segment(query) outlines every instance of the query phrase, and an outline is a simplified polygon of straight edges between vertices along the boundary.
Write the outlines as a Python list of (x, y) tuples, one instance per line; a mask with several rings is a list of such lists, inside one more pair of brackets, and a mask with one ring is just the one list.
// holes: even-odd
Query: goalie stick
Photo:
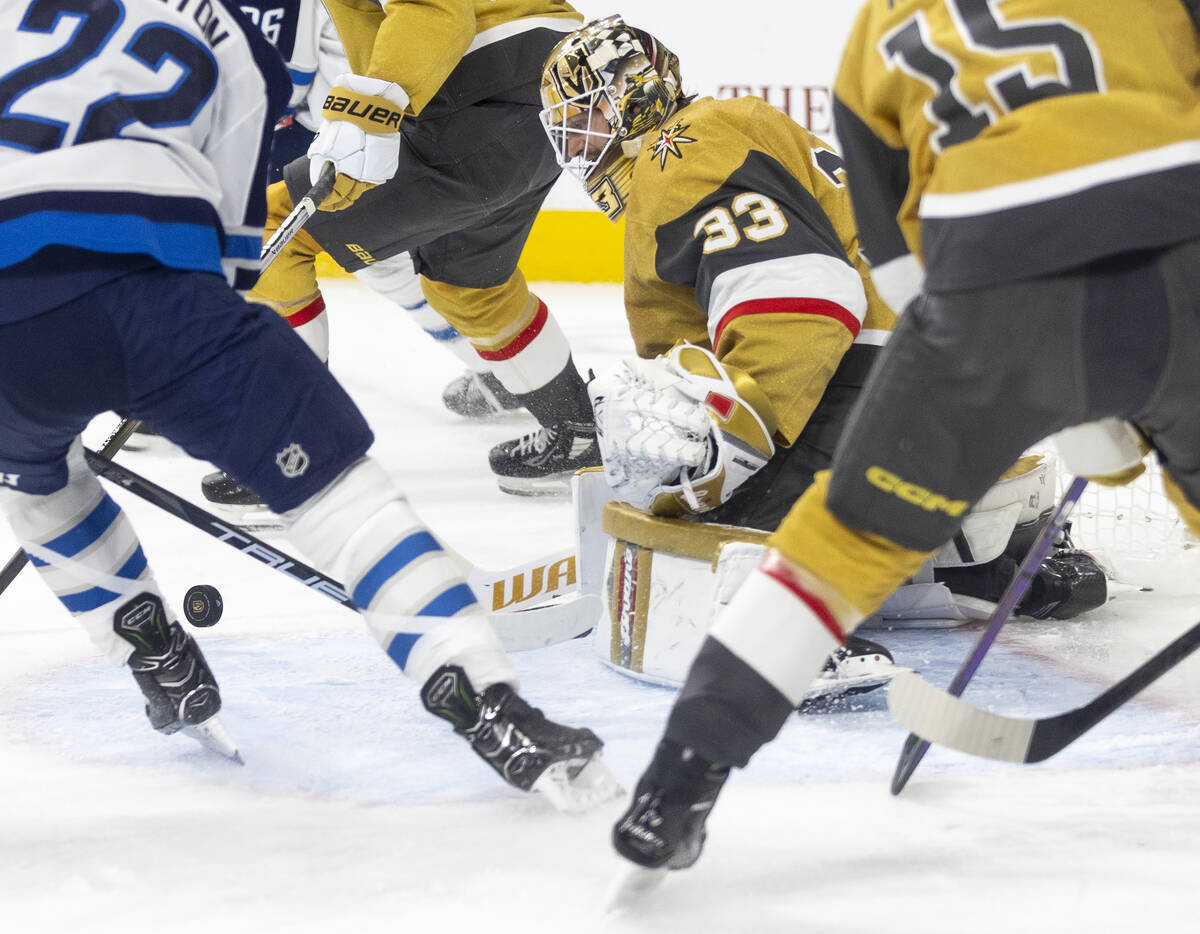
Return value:
[[(1006, 589), (972, 651), (957, 673), (946, 691), (951, 697), (959, 697), (969, 683), (998, 634), (1028, 589), (1029, 585), (1065, 526), (1074, 507), (1087, 485), (1087, 479), (1076, 477), (1045, 527), (1041, 531), (1020, 566), (1017, 574)], [(906, 739), (896, 766), (890, 789), (892, 795), (899, 795), (928, 750), (931, 742), (913, 731)], [(895, 688), (889, 685), (889, 705), (891, 692)]]
[[(316, 211), (317, 207), (330, 193), (336, 180), (336, 171), (332, 163), (327, 163), (318, 179), (260, 251), (260, 277)], [(99, 454), (106, 458), (111, 458), (137, 430), (141, 423), (139, 420), (123, 418), (100, 449)], [(22, 549), (18, 549), (0, 571), (0, 595), (4, 592), (28, 562), (28, 557)]]
[(1200, 623), (1197, 623), (1123, 679), (1085, 705), (1058, 715), (1040, 718), (1014, 718), (985, 711), (939, 689), (912, 673), (897, 675), (889, 690), (889, 709), (897, 721), (925, 739), (968, 754), (996, 760), (1020, 763), (1040, 762), (1058, 753), (1200, 648)]
[[(341, 583), (250, 534), (224, 522), (211, 513), (128, 469), (85, 447), (85, 457), (90, 468), (99, 476), (116, 484), (229, 546), (356, 612), (361, 612)], [(574, 594), (559, 600), (515, 612), (488, 614), (488, 618), (508, 651), (521, 651), (543, 647), (572, 639), (591, 629), (601, 612), (602, 602), (594, 595)]]

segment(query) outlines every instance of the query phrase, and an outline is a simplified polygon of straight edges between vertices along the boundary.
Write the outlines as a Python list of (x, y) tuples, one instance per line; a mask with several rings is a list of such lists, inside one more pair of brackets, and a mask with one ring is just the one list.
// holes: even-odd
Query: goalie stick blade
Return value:
[(541, 605), (509, 613), (490, 614), (488, 618), (507, 651), (523, 651), (541, 648), (576, 638), (590, 632), (603, 613), (603, 601), (594, 594), (573, 593)]
[(985, 712), (932, 685), (914, 673), (908, 672), (896, 675), (889, 688), (888, 704), (892, 717), (922, 739), (966, 753), (990, 759), (1013, 762), (1026, 762), (1033, 734), (1033, 722)]

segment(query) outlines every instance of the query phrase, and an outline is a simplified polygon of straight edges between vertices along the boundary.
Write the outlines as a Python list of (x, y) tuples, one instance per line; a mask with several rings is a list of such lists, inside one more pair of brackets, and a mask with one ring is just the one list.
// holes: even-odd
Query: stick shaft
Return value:
[[(1041, 531), (997, 605), (971, 653), (956, 674), (947, 690), (952, 696), (960, 696), (974, 675), (999, 633), (1024, 595), (1066, 524), (1087, 483), (1084, 477), (1076, 477), (1049, 521)], [(929, 749), (930, 743), (911, 733), (906, 739), (896, 766), (891, 785), (891, 793), (896, 796), (901, 792)]]
[[(101, 447), (100, 452), (104, 457), (109, 458), (119, 450), (136, 430), (141, 423), (137, 420), (122, 419)], [(19, 548), (0, 571), (0, 595), (4, 592), (28, 563), (28, 556), (24, 550)]]

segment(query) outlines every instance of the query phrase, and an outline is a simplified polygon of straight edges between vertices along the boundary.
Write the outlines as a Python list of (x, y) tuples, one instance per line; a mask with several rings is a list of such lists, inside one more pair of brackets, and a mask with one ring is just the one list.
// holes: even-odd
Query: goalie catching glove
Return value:
[(333, 163), (338, 173), (333, 190), (318, 208), (325, 211), (337, 211), (348, 207), (365, 191), (390, 179), (397, 171), (400, 145), (399, 125), (409, 99), (405, 91), (395, 83), (350, 73), (339, 75), (336, 85), (330, 89), (322, 107), (322, 120), (318, 133), (308, 150), (311, 183), (315, 185), (325, 162)]
[(663, 516), (705, 512), (726, 502), (738, 488), (766, 464), (774, 452), (774, 416), (769, 402), (751, 378), (722, 364), (711, 351), (684, 342), (659, 358), (623, 360), (615, 374), (593, 380), (589, 386), (606, 478), (618, 499)]

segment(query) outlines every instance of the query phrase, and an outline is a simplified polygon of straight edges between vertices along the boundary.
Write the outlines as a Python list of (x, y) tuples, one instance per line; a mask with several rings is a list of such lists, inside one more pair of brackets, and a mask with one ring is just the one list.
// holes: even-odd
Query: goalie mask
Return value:
[(681, 104), (681, 85), (678, 58), (647, 32), (628, 26), (618, 15), (591, 22), (567, 36), (552, 51), (543, 72), (540, 91), (543, 108), (541, 118), (560, 165), (579, 178), (598, 207), (614, 222), (624, 210), (637, 147), (628, 145), (663, 125)]

